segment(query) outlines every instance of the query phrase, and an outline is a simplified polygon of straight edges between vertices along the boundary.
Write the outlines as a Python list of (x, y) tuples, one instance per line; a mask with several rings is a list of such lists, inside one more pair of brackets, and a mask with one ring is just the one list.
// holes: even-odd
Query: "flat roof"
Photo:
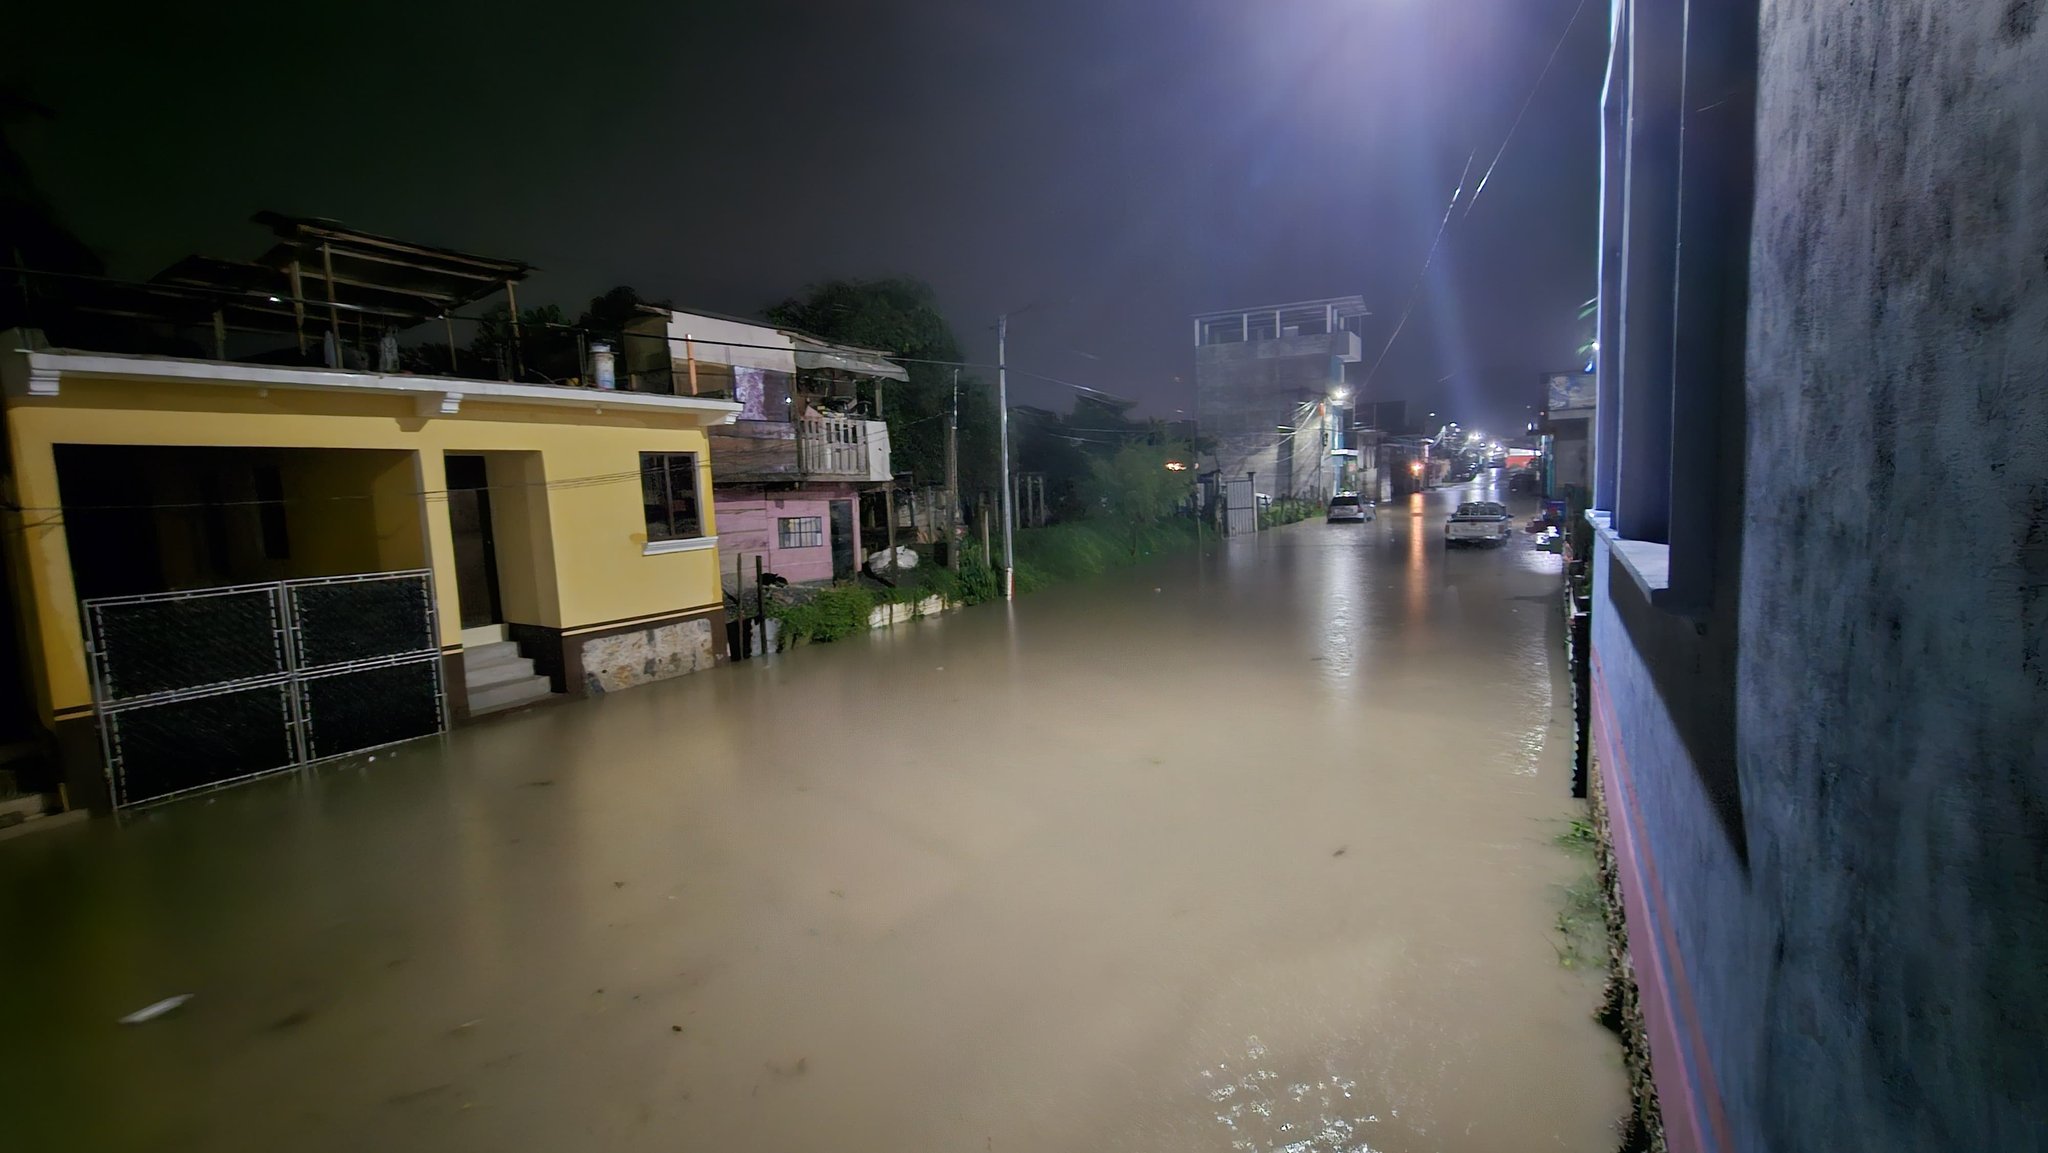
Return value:
[(695, 425), (730, 424), (743, 407), (735, 402), (706, 398), (590, 388), (361, 371), (50, 349), (0, 352), (0, 381), (9, 397), (53, 398), (59, 396), (68, 378), (176, 382), (233, 387), (303, 389), (370, 395), (415, 397), (423, 416), (458, 414), (466, 402), (528, 404), (600, 411), (606, 408), (667, 414)]
[(1371, 315), (1361, 295), (1336, 297), (1280, 303), (1262, 304), (1231, 308), (1195, 314), (1195, 320), (1217, 319), (1251, 313), (1320, 310), (1335, 305), (1336, 314), (1341, 318)]

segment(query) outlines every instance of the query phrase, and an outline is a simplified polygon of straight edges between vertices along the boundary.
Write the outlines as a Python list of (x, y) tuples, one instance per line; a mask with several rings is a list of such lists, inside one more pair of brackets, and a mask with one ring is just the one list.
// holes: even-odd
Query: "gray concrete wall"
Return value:
[(1720, 547), (1709, 612), (1686, 618), (1653, 606), (1605, 540), (1596, 556), (1596, 714), (1604, 754), (1630, 791), (1616, 810), (1639, 848), (1648, 924), (1629, 926), (1657, 965), (1640, 976), (1680, 1055), (1656, 1070), (1667, 1119), (1693, 1109), (1701, 1148), (1753, 1151), (2048, 1148), (2048, 478), (2048, 34), (2041, 0), (1820, 0), (1762, 5), (1745, 393), (1725, 400)]
[[(1196, 385), (1200, 435), (1216, 440), (1216, 451), (1210, 465), (1233, 477), (1254, 470), (1259, 491), (1278, 496), (1305, 493), (1315, 486), (1317, 460), (1326, 441), (1318, 432), (1315, 414), (1300, 411), (1301, 404), (1325, 399), (1342, 381), (1342, 362), (1357, 359), (1358, 340), (1354, 333), (1337, 333), (1199, 346), (1196, 351)], [(1278, 450), (1283, 425), (1309, 429), (1294, 436), (1293, 468), (1289, 469)], [(1330, 465), (1323, 462), (1323, 487), (1330, 486)]]
[(1753, 917), (1769, 927), (1770, 953), (1752, 975), (1752, 1046), (1727, 1057), (1759, 1066), (1761, 1148), (2048, 1148), (2048, 608), (2048, 32), (2038, 0), (1767, 3), (1762, 26), (1749, 357), (1748, 507), (1743, 544), (1738, 722), (1739, 767), (1752, 844)]

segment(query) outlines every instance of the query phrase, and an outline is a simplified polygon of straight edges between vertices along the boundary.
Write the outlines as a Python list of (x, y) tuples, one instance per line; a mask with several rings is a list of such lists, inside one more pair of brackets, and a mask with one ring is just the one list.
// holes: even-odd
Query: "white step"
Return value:
[(514, 707), (552, 696), (552, 686), (548, 677), (536, 675), (494, 684), (469, 695), (469, 708), (472, 715)]
[(463, 652), (465, 672), (494, 665), (517, 661), (521, 658), (520, 649), (514, 641), (497, 641), (464, 648)]
[(532, 660), (523, 656), (508, 660), (498, 660), (478, 666), (465, 662), (465, 684), (471, 694), (489, 686), (513, 680), (531, 677), (536, 674)]
[(504, 641), (508, 639), (507, 627), (503, 623), (464, 629), (461, 633), (461, 643), (466, 648)]
[(30, 819), (43, 816), (61, 808), (55, 796), (48, 794), (21, 794), (0, 799), (0, 822), (14, 816)]

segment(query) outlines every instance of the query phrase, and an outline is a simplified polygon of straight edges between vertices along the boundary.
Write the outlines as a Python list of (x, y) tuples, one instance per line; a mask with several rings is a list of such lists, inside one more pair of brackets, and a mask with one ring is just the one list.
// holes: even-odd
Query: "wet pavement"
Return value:
[[(529, 711), (367, 759), (0, 846), (0, 1073), (8, 1150), (1463, 1150), (1612, 1149), (1625, 1095), (1616, 1042), (1593, 1022), (1598, 975), (1560, 967), (1552, 928), (1562, 887), (1586, 867), (1551, 842), (1568, 819), (1569, 706), (1556, 663), (1560, 564), (1521, 535), (1504, 551), (1443, 552), (1440, 522), (1468, 485), (1387, 506), (1372, 525), (1307, 523), (1105, 580), (572, 705)], [(181, 992), (192, 1000), (147, 1024), (118, 1026), (121, 1015)]]

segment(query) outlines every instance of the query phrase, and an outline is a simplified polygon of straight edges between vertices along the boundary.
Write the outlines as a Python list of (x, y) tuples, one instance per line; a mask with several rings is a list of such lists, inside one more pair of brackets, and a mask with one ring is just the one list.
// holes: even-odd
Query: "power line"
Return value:
[(1449, 222), (1456, 208), (1477, 151), (1470, 155), (1457, 187), (1453, 191), (1438, 229), (1405, 303), (1397, 324), (1359, 386), (1359, 392), (1363, 394), (1404, 327), (1423, 285), (1428, 270), (1439, 248)]
[[(1405, 303), (1399, 320), (1360, 386), (1361, 393), (1370, 382), (1406, 324), (1452, 215), (1455, 212), (1477, 150), (1470, 156), (1421, 268)], [(1579, 1), (1538, 76), (1521, 105), (1500, 146), (1466, 204), (1467, 216), (1498, 165), (1585, 6), (1586, 0)]]
[(1495, 156), (1487, 168), (1466, 207), (1465, 215), (1469, 215), (1509, 146), (1515, 133), (1527, 112), (1585, 6), (1586, 0), (1579, 0), (1531, 89), (1522, 104)]

